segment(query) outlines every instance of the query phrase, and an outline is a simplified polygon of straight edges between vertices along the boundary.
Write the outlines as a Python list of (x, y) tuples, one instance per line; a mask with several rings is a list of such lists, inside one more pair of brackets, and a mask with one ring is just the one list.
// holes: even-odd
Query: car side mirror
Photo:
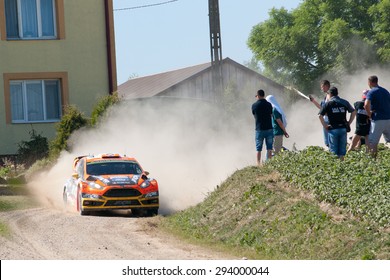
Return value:
[(148, 171), (144, 171), (141, 176), (142, 179), (144, 180), (148, 179), (147, 175), (149, 175), (149, 172)]

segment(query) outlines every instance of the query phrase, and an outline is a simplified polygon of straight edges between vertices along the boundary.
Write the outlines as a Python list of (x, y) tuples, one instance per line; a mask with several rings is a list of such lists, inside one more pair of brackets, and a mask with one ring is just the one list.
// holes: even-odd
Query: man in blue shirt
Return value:
[(374, 75), (368, 78), (368, 84), (371, 90), (367, 93), (367, 97), (365, 102), (364, 107), (367, 112), (369, 118), (371, 118), (371, 128), (369, 136), (369, 145), (370, 151), (373, 157), (376, 157), (377, 153), (377, 147), (381, 137), (382, 133), (386, 142), (390, 142), (390, 94), (385, 88), (378, 86), (378, 77)]
[(264, 140), (265, 140), (267, 152), (266, 159), (270, 159), (272, 157), (273, 143), (274, 137), (272, 123), (272, 105), (265, 98), (265, 94), (264, 90), (260, 89), (255, 96), (257, 100), (252, 106), (252, 113), (255, 119), (255, 128), (256, 132), (255, 136), (257, 156), (257, 163), (260, 167), (261, 163), (261, 154)]

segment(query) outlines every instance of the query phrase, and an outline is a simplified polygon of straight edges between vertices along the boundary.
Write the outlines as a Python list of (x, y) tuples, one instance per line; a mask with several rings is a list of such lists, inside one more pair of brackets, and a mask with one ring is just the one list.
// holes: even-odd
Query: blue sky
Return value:
[[(169, 0), (114, 0), (114, 11), (118, 84), (125, 82), (130, 76), (145, 76), (195, 65), (210, 61), (209, 25), (208, 10), (208, 0), (180, 0), (162, 5), (136, 9), (122, 10), (117, 9), (136, 7), (165, 2)], [(229, 57), (241, 64), (251, 59), (252, 53), (247, 47), (246, 41), (253, 26), (268, 19), (268, 12), (274, 7), (279, 8), (283, 7), (289, 10), (296, 8), (303, 1), (299, 0), (281, 0), (271, 1), (249, 0), (219, 0), (222, 47), (222, 54), (223, 58)]]

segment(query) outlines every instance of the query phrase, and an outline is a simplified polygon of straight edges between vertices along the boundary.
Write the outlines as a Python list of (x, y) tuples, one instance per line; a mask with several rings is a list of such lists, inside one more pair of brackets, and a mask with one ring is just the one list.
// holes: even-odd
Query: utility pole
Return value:
[(212, 88), (214, 95), (214, 99), (217, 103), (221, 100), (223, 91), (222, 66), (222, 56), (221, 33), (220, 28), (219, 5), (219, 0), (209, 0), (209, 16), (210, 38), (211, 61), (212, 69)]

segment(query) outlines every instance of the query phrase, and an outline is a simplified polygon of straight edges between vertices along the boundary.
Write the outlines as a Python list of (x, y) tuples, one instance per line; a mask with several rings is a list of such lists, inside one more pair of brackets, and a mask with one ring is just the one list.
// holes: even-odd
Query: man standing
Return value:
[[(328, 131), (329, 141), (329, 150), (336, 155), (337, 155), (342, 161), (346, 153), (347, 137), (347, 123), (346, 116), (347, 110), (350, 114), (350, 117), (348, 121), (349, 125), (353, 122), (356, 114), (355, 110), (347, 100), (341, 99), (338, 95), (338, 89), (335, 87), (331, 87), (329, 91), (330, 96), (330, 100), (326, 102), (325, 106), (320, 109), (319, 116), (321, 122), (324, 128)], [(328, 116), (329, 123), (327, 124), (324, 119), (325, 114)]]
[(367, 92), (370, 90), (364, 90), (362, 96), (362, 100), (358, 101), (354, 103), (354, 107), (356, 111), (356, 128), (354, 136), (352, 137), (352, 141), (347, 151), (347, 152), (352, 151), (356, 148), (360, 146), (362, 142), (362, 138), (364, 137), (364, 142), (366, 146), (366, 151), (368, 152), (369, 151), (368, 146), (369, 140), (368, 142), (368, 137), (370, 129), (370, 120), (368, 117), (367, 112), (364, 108), (365, 101), (367, 96)]
[[(309, 95), (309, 100), (319, 109), (323, 108), (325, 105), (328, 100), (329, 102), (330, 97), (329, 92), (328, 92), (330, 88), (330, 82), (327, 80), (322, 80), (320, 84), (321, 87), (321, 91), (326, 94), (325, 95), (324, 99), (319, 103), (316, 101), (312, 95)], [(324, 127), (323, 131), (323, 135), (324, 141), (325, 146), (329, 147), (329, 143), (328, 130), (327, 131)], [(326, 124), (329, 124), (329, 121), (327, 116), (325, 114), (324, 118), (324, 122), (325, 120)]]
[(265, 140), (267, 152), (266, 155), (266, 159), (270, 159), (272, 156), (273, 144), (274, 134), (273, 136), (272, 117), (272, 105), (265, 98), (265, 91), (261, 89), (257, 91), (256, 96), (257, 100), (252, 106), (252, 113), (255, 119), (255, 128), (256, 132), (255, 134), (257, 157), (257, 163), (260, 167), (261, 163), (261, 154), (264, 140)]
[(364, 107), (367, 112), (368, 116), (372, 120), (370, 132), (369, 137), (369, 148), (371, 153), (374, 158), (377, 154), (377, 147), (379, 142), (382, 135), (383, 134), (386, 142), (390, 142), (390, 93), (384, 88), (378, 85), (378, 76), (370, 76), (368, 79), (368, 84), (371, 90), (367, 93), (367, 97), (365, 102)]

